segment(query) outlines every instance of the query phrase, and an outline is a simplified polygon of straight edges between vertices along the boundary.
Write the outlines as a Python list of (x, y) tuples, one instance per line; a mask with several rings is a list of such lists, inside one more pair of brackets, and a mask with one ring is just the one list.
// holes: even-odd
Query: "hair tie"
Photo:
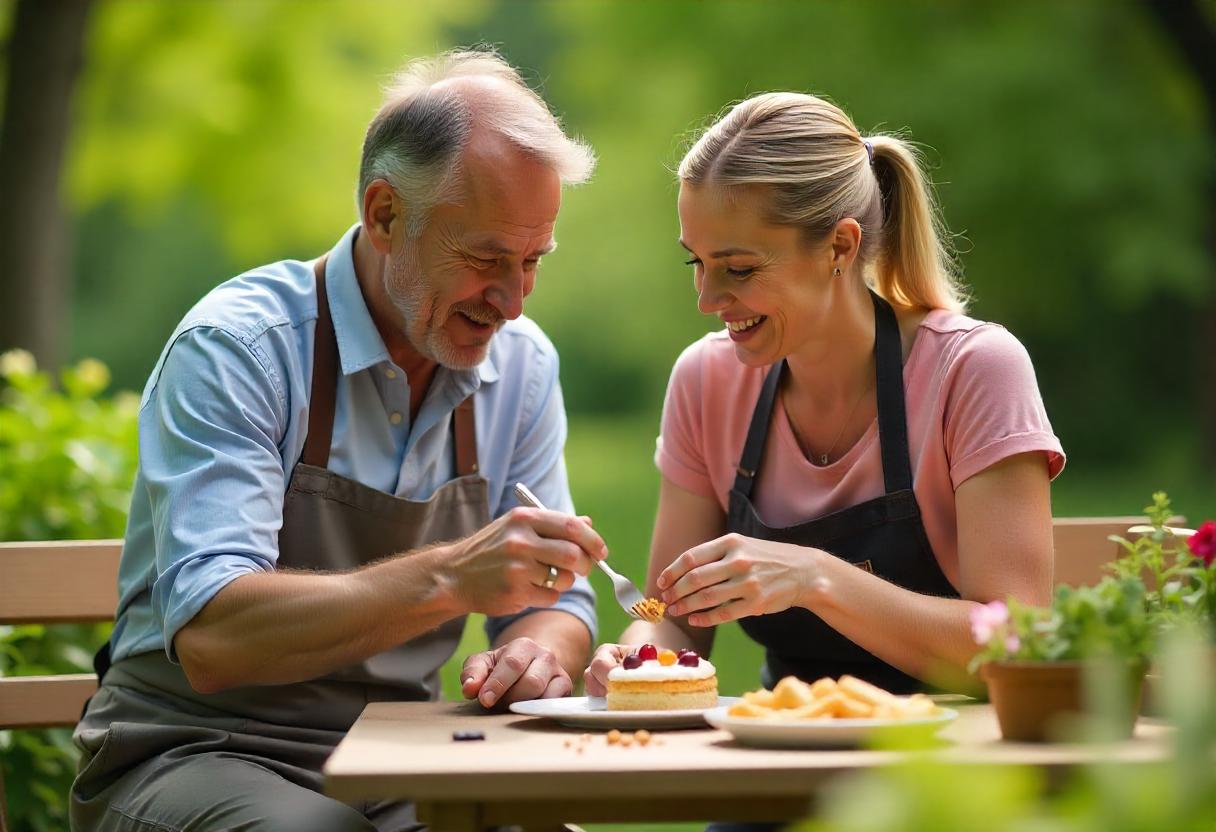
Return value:
[(866, 140), (863, 140), (863, 144), (865, 148), (868, 158), (869, 163), (873, 165), (874, 154), (873, 147), (870, 141)]

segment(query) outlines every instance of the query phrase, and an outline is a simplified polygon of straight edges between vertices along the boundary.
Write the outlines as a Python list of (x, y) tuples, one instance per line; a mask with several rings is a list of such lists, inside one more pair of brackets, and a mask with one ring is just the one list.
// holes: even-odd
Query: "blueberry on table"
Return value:
[(482, 731), (474, 730), (457, 730), (452, 733), (452, 740), (457, 742), (466, 741), (481, 741), (485, 739), (485, 735)]

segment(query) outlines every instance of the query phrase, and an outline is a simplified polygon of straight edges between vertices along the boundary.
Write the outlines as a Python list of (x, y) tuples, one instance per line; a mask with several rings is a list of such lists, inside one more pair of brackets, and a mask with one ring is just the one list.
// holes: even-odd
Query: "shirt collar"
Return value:
[[(355, 273), (353, 255), (354, 242), (361, 227), (356, 223), (347, 231), (330, 252), (326, 264), (326, 289), (338, 347), (340, 363), (343, 374), (348, 376), (382, 362), (391, 361), (391, 357), (368, 309)], [(494, 339), (484, 361), (475, 370), (452, 370), (441, 368), (459, 379), (458, 386), (475, 390), (480, 382), (492, 383), (500, 377), (493, 358), (498, 339)]]

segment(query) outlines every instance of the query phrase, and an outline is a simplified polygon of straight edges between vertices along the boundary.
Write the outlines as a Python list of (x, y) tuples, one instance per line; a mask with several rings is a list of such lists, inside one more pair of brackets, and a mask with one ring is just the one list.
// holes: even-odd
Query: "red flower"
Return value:
[(1196, 557), (1202, 559), (1206, 566), (1211, 566), (1216, 557), (1216, 521), (1209, 520), (1204, 522), (1192, 536), (1187, 541), (1189, 548)]

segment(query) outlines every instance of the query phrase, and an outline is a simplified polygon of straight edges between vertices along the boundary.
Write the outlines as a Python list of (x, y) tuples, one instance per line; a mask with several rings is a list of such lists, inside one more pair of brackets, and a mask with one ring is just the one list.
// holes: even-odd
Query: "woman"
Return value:
[(1065, 462), (1049, 424), (1026, 351), (1004, 328), (964, 317), (965, 298), (952, 270), (928, 186), (912, 147), (892, 135), (863, 138), (840, 108), (810, 95), (773, 92), (740, 103), (702, 135), (679, 166), (681, 243), (689, 251), (700, 312), (717, 316), (725, 326), (685, 349), (670, 377), (656, 459), (662, 482), (647, 588), (668, 602), (669, 618), (656, 625), (634, 622), (617, 645), (602, 645), (587, 672), (588, 693), (603, 695), (606, 676), (633, 644), (648, 642), (710, 654), (715, 625), (735, 619), (766, 650), (765, 686), (790, 673), (807, 680), (850, 673), (901, 694), (932, 684), (958, 684), (974, 651), (968, 614), (976, 605), (1011, 596), (1035, 605), (1048, 602), (1053, 579), (1049, 483)]

